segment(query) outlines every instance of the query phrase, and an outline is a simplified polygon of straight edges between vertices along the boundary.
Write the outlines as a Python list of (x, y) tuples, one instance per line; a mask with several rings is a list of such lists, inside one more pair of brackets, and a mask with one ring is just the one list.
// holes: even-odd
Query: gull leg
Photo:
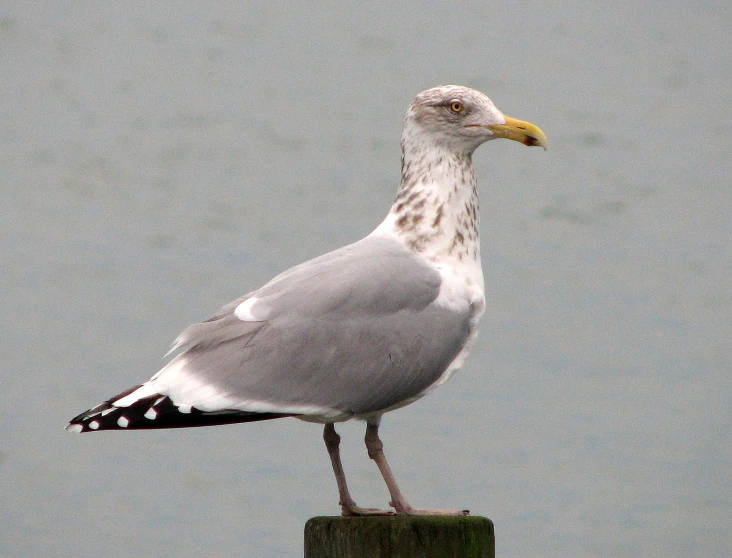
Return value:
[(339, 493), (339, 498), (343, 516), (384, 515), (395, 515), (391, 510), (384, 510), (373, 508), (362, 508), (356, 505), (355, 501), (351, 497), (347, 485), (340, 457), (339, 447), (340, 443), (340, 438), (335, 429), (333, 423), (326, 423), (324, 429), (323, 436), (331, 461), (335, 475)]
[(389, 504), (396, 509), (397, 515), (439, 515), (460, 516), (469, 514), (469, 510), (443, 510), (415, 509), (410, 506), (402, 494), (392, 473), (383, 451), (383, 444), (378, 436), (379, 421), (368, 421), (365, 438), (365, 442), (369, 457), (375, 461), (382, 475), (390, 493), (392, 500)]

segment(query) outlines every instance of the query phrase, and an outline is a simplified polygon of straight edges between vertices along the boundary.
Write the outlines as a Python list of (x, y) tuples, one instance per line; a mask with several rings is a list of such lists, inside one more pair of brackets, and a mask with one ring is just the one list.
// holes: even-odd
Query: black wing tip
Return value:
[(124, 409), (118, 408), (113, 419), (117, 417), (117, 421), (98, 421), (91, 419), (70, 421), (65, 427), (66, 432), (81, 433), (109, 430), (143, 430), (187, 428), (215, 426), (248, 422), (253, 422), (298, 416), (292, 414), (247, 412), (231, 410), (226, 412), (206, 413), (194, 408), (188, 413), (172, 413), (158, 419), (130, 421), (123, 425), (125, 421), (130, 420), (123, 413)]
[(296, 415), (285, 413), (254, 412), (235, 410), (223, 410), (209, 413), (193, 407), (182, 410), (167, 396), (156, 394), (141, 398), (126, 407), (116, 407), (114, 402), (132, 393), (142, 386), (136, 386), (125, 391), (105, 402), (73, 418), (65, 427), (66, 431), (80, 433), (108, 430), (164, 429), (212, 426), (283, 418)]

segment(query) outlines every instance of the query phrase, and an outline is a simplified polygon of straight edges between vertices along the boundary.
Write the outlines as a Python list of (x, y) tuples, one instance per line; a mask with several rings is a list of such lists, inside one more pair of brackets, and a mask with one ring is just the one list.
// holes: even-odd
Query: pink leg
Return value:
[(368, 422), (366, 431), (365, 442), (369, 457), (375, 461), (384, 479), (390, 493), (392, 500), (389, 504), (396, 509), (397, 515), (445, 515), (454, 516), (469, 515), (469, 510), (435, 510), (415, 509), (410, 506), (402, 494), (391, 471), (383, 451), (383, 444), (378, 435), (379, 421), (372, 422)]
[(343, 516), (386, 515), (395, 515), (391, 510), (384, 510), (373, 508), (362, 508), (356, 505), (355, 501), (351, 497), (347, 485), (340, 457), (339, 447), (340, 443), (340, 437), (335, 430), (333, 423), (327, 423), (324, 428), (323, 437), (329, 454), (336, 479), (338, 488), (341, 508)]

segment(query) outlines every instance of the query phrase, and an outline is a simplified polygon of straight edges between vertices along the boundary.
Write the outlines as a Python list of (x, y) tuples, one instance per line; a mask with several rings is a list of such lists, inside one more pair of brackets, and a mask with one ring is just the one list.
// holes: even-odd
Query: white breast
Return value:
[(464, 346), (436, 383), (430, 386), (430, 390), (446, 382), (456, 371), (460, 369), (472, 348), (477, 336), (479, 323), (485, 309), (484, 282), (480, 260), (469, 259), (450, 265), (441, 265), (437, 266), (443, 281), (437, 298), (434, 303), (452, 310), (470, 315), (470, 331), (469, 336)]

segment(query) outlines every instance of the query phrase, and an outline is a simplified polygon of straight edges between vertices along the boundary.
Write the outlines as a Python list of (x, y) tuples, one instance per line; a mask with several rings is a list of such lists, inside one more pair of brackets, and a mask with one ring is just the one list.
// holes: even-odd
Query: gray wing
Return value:
[[(470, 332), (470, 316), (435, 304), (442, 283), (438, 272), (392, 240), (370, 237), (290, 269), (258, 290), (223, 307), (219, 314), (205, 322), (192, 325), (181, 334), (174, 347), (185, 349), (150, 381), (156, 392), (169, 396), (175, 404), (212, 412), (230, 409), (245, 411), (324, 415), (335, 411), (344, 415), (378, 412), (415, 397), (437, 381), (465, 344)], [(237, 316), (237, 308), (248, 300), (252, 307)]]

